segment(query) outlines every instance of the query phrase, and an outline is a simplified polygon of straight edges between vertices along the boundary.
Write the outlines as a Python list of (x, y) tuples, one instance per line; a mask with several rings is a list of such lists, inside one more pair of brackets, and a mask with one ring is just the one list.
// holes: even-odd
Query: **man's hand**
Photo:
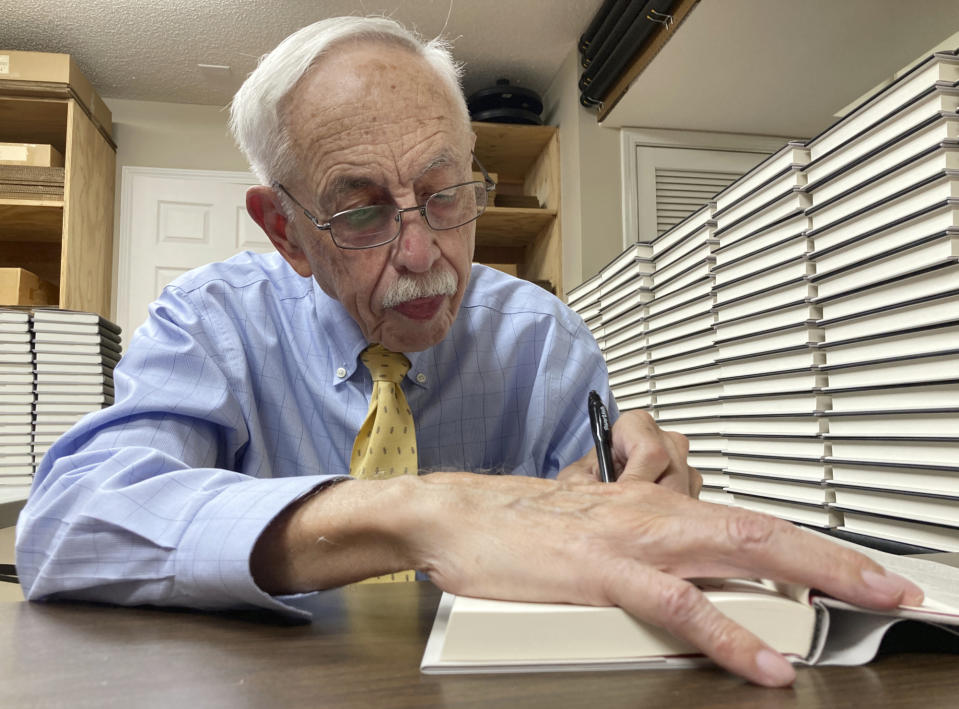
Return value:
[[(619, 482), (649, 481), (697, 498), (703, 483), (699, 472), (687, 464), (689, 446), (688, 441), (683, 434), (661, 430), (648, 413), (640, 411), (630, 411), (622, 414), (612, 428), (613, 444), (613, 460)], [(592, 450), (582, 458), (560, 472), (558, 479), (570, 482), (582, 482), (599, 480), (599, 468), (596, 453)]]
[(452, 593), (496, 599), (619, 606), (638, 619), (662, 627), (695, 646), (724, 667), (761, 685), (782, 686), (792, 682), (795, 672), (785, 659), (720, 613), (688, 579), (702, 577), (760, 577), (812, 586), (854, 604), (880, 609), (921, 602), (923, 592), (905, 580), (887, 573), (870, 559), (772, 517), (740, 509), (700, 502), (659, 484), (631, 479), (617, 484), (559, 481), (513, 476), (488, 476), (463, 473), (437, 473), (421, 477), (404, 476), (382, 481), (346, 481), (307, 499), (271, 526), (258, 543), (250, 564), (255, 579), (267, 592), (284, 593), (332, 587), (377, 574), (409, 568), (425, 571), (437, 586)]

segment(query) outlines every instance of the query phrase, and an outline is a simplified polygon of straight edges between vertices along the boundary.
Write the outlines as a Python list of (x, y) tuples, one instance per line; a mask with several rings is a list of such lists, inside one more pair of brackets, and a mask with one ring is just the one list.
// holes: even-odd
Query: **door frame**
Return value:
[[(131, 209), (134, 185), (138, 178), (145, 177), (175, 178), (186, 181), (201, 180), (208, 182), (228, 182), (249, 181), (252, 186), (260, 183), (252, 172), (143, 167), (135, 166), (123, 166), (121, 170), (121, 193), (117, 250), (117, 269), (114, 312), (119, 322), (126, 323), (129, 316), (128, 307), (129, 298), (128, 285), (130, 281), (130, 263), (132, 247), (133, 217)], [(124, 345), (133, 333), (125, 333)]]

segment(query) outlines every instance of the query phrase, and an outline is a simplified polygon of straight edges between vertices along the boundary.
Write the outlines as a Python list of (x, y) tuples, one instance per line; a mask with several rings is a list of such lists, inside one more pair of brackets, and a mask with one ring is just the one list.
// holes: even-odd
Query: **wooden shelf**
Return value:
[(0, 142), (16, 142), (50, 144), (62, 153), (66, 154), (66, 138), (65, 127), (67, 122), (68, 100), (0, 96)]
[(556, 210), (545, 209), (489, 207), (477, 222), (476, 239), (477, 245), (504, 247), (526, 246), (533, 243), (552, 222), (556, 216)]
[(498, 173), (500, 182), (523, 182), (558, 130), (555, 126), (540, 126), (473, 122), (472, 126), (477, 138), (474, 152), (486, 169)]
[(63, 218), (63, 201), (19, 200), (0, 199), (0, 242), (15, 242), (26, 241), (60, 243)]

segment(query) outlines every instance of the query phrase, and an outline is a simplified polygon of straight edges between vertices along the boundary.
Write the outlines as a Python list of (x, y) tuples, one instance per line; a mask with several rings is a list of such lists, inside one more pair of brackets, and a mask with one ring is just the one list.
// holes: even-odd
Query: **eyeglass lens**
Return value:
[[(398, 235), (401, 227), (400, 209), (391, 205), (372, 205), (339, 213), (330, 219), (330, 228), (333, 239), (341, 246), (356, 248), (366, 248), (390, 241)], [(461, 226), (477, 218), (485, 209), (487, 202), (486, 184), (482, 182), (472, 182), (443, 190), (431, 195), (423, 206), (427, 223), (433, 230), (445, 230)]]

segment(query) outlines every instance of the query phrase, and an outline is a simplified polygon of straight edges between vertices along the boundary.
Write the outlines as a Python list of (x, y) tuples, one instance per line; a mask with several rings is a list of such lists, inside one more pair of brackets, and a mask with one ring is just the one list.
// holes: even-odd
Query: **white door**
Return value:
[(122, 171), (120, 226), (118, 253), (117, 324), (122, 328), (124, 344), (130, 341), (134, 331), (146, 318), (148, 306), (166, 285), (181, 274), (200, 265), (225, 259), (244, 250), (264, 252), (273, 250), (272, 244), (246, 212), (245, 194), (248, 187), (258, 183), (251, 173), (124, 167)]

